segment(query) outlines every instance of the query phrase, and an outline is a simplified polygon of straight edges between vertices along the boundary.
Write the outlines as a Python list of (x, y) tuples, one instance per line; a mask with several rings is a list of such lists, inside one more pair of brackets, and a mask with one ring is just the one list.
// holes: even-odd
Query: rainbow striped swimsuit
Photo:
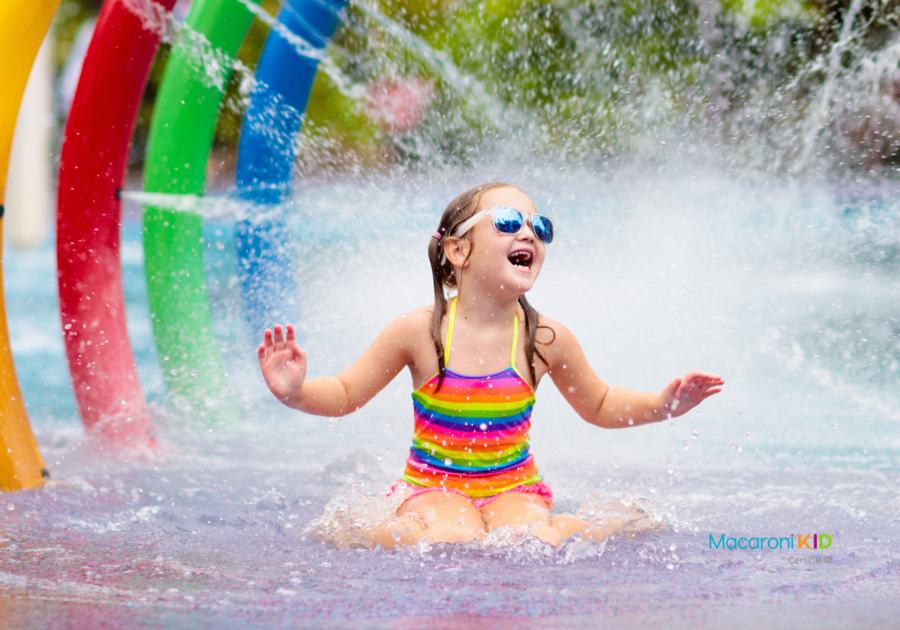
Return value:
[[(415, 423), (413, 443), (402, 480), (417, 487), (444, 488), (462, 493), (473, 499), (488, 498), (521, 486), (536, 484), (542, 481), (529, 450), (528, 436), (535, 397), (531, 387), (514, 367), (518, 337), (518, 317), (515, 317), (511, 365), (503, 371), (483, 376), (467, 376), (447, 369), (440, 391), (436, 392), (438, 374), (413, 393)], [(456, 303), (455, 298), (450, 308), (445, 365), (449, 358)]]

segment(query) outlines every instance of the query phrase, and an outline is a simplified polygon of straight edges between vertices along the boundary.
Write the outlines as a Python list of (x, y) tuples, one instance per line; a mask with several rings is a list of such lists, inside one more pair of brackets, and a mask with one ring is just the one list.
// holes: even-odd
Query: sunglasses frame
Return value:
[[(522, 212), (514, 207), (498, 205), (483, 209), (459, 225), (452, 236), (461, 237), (477, 224), (484, 215), (491, 214), (498, 209), (502, 209), (511, 210), (519, 214), (522, 220), (522, 226), (515, 232), (505, 232), (497, 227), (496, 222), (492, 220), (492, 224), (497, 231), (503, 234), (516, 234), (528, 224), (535, 235), (540, 241), (546, 245), (551, 244), (555, 237), (555, 225), (551, 218), (542, 215)], [(550, 223), (550, 240), (546, 241), (538, 235), (533, 222), (533, 217), (537, 217)]]

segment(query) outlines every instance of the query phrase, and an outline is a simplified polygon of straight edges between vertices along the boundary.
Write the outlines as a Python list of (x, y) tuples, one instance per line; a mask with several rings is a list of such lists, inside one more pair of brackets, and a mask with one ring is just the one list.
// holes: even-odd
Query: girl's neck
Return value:
[(457, 298), (457, 315), (463, 317), (472, 324), (479, 328), (499, 325), (506, 326), (515, 318), (517, 311), (517, 298), (502, 298), (481, 293), (477, 295), (473, 292), (461, 292)]

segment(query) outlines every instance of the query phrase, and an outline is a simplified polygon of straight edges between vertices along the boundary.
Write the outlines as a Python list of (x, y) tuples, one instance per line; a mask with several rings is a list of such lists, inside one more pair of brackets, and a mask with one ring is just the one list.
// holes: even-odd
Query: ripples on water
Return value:
[[(237, 427), (197, 426), (168, 410), (154, 353), (143, 284), (139, 226), (125, 224), (124, 253), (130, 329), (146, 391), (158, 410), (159, 451), (117, 457), (84, 439), (68, 381), (56, 307), (52, 248), (5, 253), (7, 295), (16, 360), (37, 437), (54, 479), (45, 489), (0, 496), (0, 619), (6, 626), (47, 623), (64, 615), (74, 627), (116, 618), (123, 627), (159, 624), (226, 627), (329, 626), (417, 627), (424, 617), (441, 617), (429, 625), (453, 627), (481, 619), (499, 626), (596, 625), (601, 618), (620, 624), (791, 626), (855, 619), (872, 627), (895, 621), (900, 568), (896, 550), (899, 523), (900, 315), (896, 312), (900, 215), (891, 186), (860, 191), (822, 186), (754, 185), (682, 172), (647, 175), (647, 168), (603, 177), (586, 171), (531, 167), (517, 172), (493, 169), (441, 179), (367, 180), (310, 184), (289, 209), (297, 229), (297, 266), (303, 312), (300, 329), (312, 376), (339, 372), (394, 318), (429, 301), (431, 287), (424, 247), (446, 201), (472, 183), (498, 178), (520, 184), (560, 227), (531, 302), (574, 330), (599, 376), (613, 384), (658, 390), (673, 377), (696, 367), (721, 373), (726, 391), (675, 422), (615, 432), (592, 428), (579, 420), (547, 380), (539, 389), (532, 436), (533, 453), (563, 512), (589, 508), (590, 497), (638, 500), (669, 527), (665, 532), (600, 545), (575, 539), (554, 550), (532, 539), (499, 534), (482, 543), (396, 550), (336, 550), (311, 538), (306, 528), (326, 510), (384, 491), (400, 474), (411, 435), (410, 385), (404, 373), (364, 410), (338, 421), (304, 416), (275, 404), (257, 376), (252, 341), (241, 320), (228, 218), (220, 215), (207, 225), (208, 267), (217, 329), (235, 388), (242, 392), (246, 421)], [(709, 536), (787, 536), (799, 533), (832, 533), (831, 565), (794, 565), (788, 557), (827, 554), (709, 550)]]

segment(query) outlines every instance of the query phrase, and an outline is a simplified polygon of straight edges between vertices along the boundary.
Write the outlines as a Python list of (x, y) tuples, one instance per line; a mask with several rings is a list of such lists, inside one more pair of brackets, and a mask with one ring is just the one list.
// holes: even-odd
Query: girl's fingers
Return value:
[(695, 375), (687, 384), (702, 388), (724, 385), (724, 380), (719, 377), (712, 375)]
[(258, 355), (261, 361), (275, 353), (285, 350), (291, 350), (295, 355), (304, 356), (302, 350), (296, 344), (296, 334), (292, 325), (288, 324), (284, 329), (279, 325), (275, 325), (273, 330), (267, 329), (264, 332), (264, 339), (258, 351)]
[(284, 339), (281, 325), (276, 324), (274, 327), (274, 342), (276, 351), (280, 351), (284, 349)]
[(266, 347), (264, 342), (258, 347), (258, 359), (261, 367), (265, 363), (266, 357)]
[(302, 351), (296, 343), (296, 336), (294, 328), (290, 323), (286, 327), (286, 348), (289, 349), (296, 355), (302, 352)]
[(704, 399), (708, 397), (717, 393), (721, 392), (723, 390), (720, 388), (713, 388), (703, 393), (703, 397)]

